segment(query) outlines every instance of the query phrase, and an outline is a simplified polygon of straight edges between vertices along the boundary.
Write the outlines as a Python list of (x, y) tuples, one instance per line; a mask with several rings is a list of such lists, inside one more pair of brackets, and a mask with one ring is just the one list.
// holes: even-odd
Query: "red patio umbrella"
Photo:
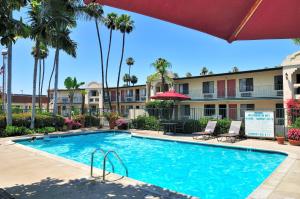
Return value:
[(173, 90), (169, 90), (171, 91), (164, 92), (160, 92), (155, 95), (150, 97), (151, 99), (164, 100), (172, 100), (181, 101), (188, 100), (192, 99), (188, 96), (178, 93)]
[(102, 4), (138, 13), (156, 18), (180, 25), (201, 31), (213, 35), (231, 42), (235, 40), (277, 39), (292, 38), (300, 38), (300, 26), (298, 25), (300, 20), (300, 0), (85, 0), (86, 4), (94, 1)]

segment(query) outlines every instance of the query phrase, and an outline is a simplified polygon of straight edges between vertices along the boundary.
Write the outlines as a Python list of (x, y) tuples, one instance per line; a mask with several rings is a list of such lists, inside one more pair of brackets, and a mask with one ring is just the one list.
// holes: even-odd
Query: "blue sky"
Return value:
[[(155, 19), (141, 15), (107, 7), (104, 10), (106, 14), (113, 11), (119, 14), (126, 13), (130, 14), (135, 22), (135, 28), (133, 32), (127, 36), (125, 54), (125, 58), (132, 56), (136, 61), (131, 73), (137, 75), (139, 79), (138, 84), (144, 84), (148, 75), (154, 72), (150, 65), (156, 58), (161, 57), (165, 58), (172, 63), (172, 70), (181, 76), (185, 76), (185, 72), (190, 72), (194, 75), (199, 75), (201, 69), (204, 65), (215, 73), (228, 72), (233, 66), (237, 66), (241, 70), (248, 70), (275, 66), (280, 65), (283, 59), (288, 55), (300, 49), (289, 40), (239, 41), (229, 44), (225, 41), (209, 35), (190, 29)], [(62, 53), (60, 59), (59, 87), (63, 88), (64, 79), (69, 76), (75, 77), (80, 81), (88, 82), (93, 81), (100, 81), (100, 62), (98, 46), (94, 22), (79, 21), (77, 27), (73, 30), (72, 37), (78, 44), (77, 55), (76, 59)], [(26, 40), (18, 40), (13, 47), (13, 93), (32, 93), (33, 59), (30, 54), (33, 42), (28, 39)], [(110, 66), (109, 71), (109, 84), (116, 87), (117, 72), (121, 51), (121, 34), (118, 32), (114, 32)], [(50, 55), (46, 62), (46, 78), (45, 91), (47, 86), (52, 65), (54, 52), (50, 49)], [(102, 25), (101, 30), (102, 40), (104, 44), (104, 55), (106, 56), (108, 37), (108, 30)], [(122, 70), (122, 74), (128, 71), (128, 68), (124, 62)]]

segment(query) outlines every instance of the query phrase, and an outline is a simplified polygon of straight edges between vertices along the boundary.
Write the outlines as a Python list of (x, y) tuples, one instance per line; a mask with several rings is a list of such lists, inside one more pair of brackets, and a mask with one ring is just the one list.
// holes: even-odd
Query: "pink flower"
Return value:
[(288, 139), (295, 140), (296, 140), (300, 141), (300, 129), (294, 128), (292, 128), (288, 130)]

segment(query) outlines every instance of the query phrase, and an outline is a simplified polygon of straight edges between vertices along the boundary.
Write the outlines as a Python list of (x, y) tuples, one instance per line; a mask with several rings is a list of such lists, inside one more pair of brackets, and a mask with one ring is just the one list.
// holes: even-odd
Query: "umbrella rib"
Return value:
[(264, 0), (256, 0), (249, 11), (248, 11), (246, 15), (243, 19), (239, 25), (235, 30), (231, 36), (230, 36), (228, 40), (230, 43), (235, 40), (248, 22), (257, 10), (259, 6), (260, 6), (263, 1)]

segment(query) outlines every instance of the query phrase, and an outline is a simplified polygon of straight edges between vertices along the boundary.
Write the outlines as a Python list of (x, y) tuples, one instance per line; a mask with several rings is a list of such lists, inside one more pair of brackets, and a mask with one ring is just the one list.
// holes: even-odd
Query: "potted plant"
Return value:
[(109, 123), (109, 125), (110, 129), (114, 129), (116, 125), (116, 121), (119, 117), (117, 113), (115, 112), (107, 112), (109, 113), (105, 113), (104, 115), (107, 120)]
[(288, 140), (291, 145), (293, 145), (300, 146), (300, 129), (298, 128), (291, 128), (290, 130), (289, 128), (288, 135)]
[(279, 132), (281, 133), (277, 133), (276, 138), (278, 144), (284, 144), (285, 137), (284, 136), (283, 132)]

